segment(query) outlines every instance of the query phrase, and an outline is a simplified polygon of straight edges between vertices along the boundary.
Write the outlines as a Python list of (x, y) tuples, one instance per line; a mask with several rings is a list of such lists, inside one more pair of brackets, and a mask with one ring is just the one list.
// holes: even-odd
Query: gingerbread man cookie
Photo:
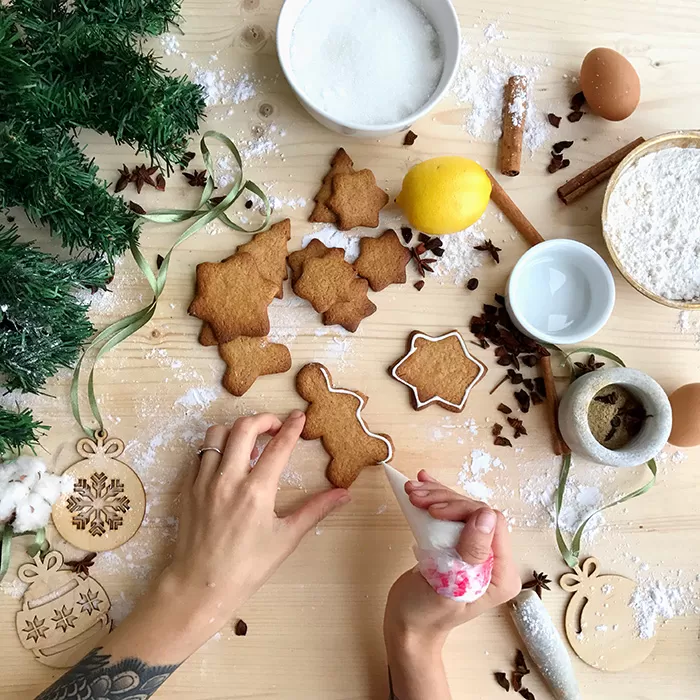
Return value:
[(367, 402), (367, 397), (360, 393), (334, 387), (329, 370), (319, 363), (311, 363), (304, 366), (297, 375), (296, 382), (297, 393), (309, 403), (306, 412), (306, 421), (302, 435), (305, 440), (321, 439), (324, 448), (331, 458), (326, 474), (332, 484), (340, 488), (348, 488), (355, 480), (363, 468), (390, 461), (395, 451), (390, 436), (371, 432), (360, 415)]
[(419, 331), (414, 331), (409, 338), (407, 354), (391, 367), (389, 371), (392, 376), (411, 390), (412, 402), (415, 410), (422, 410), (434, 402), (451, 412), (460, 412), (464, 410), (470, 391), (486, 373), (486, 367), (470, 355), (466, 344), (459, 332), (455, 330), (438, 337), (432, 337)]

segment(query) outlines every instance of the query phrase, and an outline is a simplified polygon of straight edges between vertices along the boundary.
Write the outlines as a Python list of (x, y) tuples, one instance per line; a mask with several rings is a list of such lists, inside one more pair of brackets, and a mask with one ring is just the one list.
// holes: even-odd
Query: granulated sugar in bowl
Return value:
[(677, 308), (700, 308), (700, 131), (684, 131), (664, 134), (639, 145), (618, 167), (608, 185), (602, 210), (603, 232), (610, 254), (621, 273), (640, 293), (661, 304)]
[(334, 131), (362, 137), (377, 137), (406, 130), (416, 120), (432, 109), (449, 87), (459, 64), (460, 28), (451, 0), (286, 0), (281, 11), (277, 29), (277, 49), (283, 72), (301, 103), (314, 118)]

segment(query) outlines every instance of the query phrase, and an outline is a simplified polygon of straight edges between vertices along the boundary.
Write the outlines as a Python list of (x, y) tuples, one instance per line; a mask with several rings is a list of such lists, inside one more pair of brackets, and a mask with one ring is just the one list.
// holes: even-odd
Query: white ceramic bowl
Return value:
[(554, 239), (534, 246), (522, 256), (512, 271), (507, 284), (506, 295), (506, 306), (512, 321), (523, 333), (545, 343), (562, 344), (572, 344), (580, 342), (595, 334), (605, 325), (613, 310), (615, 299), (615, 289), (613, 277), (605, 261), (593, 249), (576, 241), (564, 239)]
[[(444, 60), (444, 65), (442, 77), (430, 99), (419, 109), (401, 121), (392, 123), (366, 125), (339, 121), (311, 102), (304, 93), (292, 70), (290, 51), (293, 30), (299, 16), (309, 0), (285, 0), (277, 23), (277, 52), (284, 75), (301, 103), (316, 120), (331, 130), (344, 134), (364, 138), (377, 138), (407, 130), (414, 122), (427, 114), (440, 100), (448, 89), (459, 66), (460, 40), (460, 27), (458, 18), (450, 0), (411, 0), (424, 12), (435, 28), (441, 42)], [(319, 32), (323, 31), (323, 27), (319, 27)]]

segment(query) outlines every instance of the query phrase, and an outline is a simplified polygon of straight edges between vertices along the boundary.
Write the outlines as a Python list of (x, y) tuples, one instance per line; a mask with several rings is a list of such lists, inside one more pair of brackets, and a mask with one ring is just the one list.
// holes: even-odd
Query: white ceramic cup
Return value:
[(522, 256), (511, 272), (506, 289), (506, 307), (513, 322), (520, 331), (542, 342), (557, 344), (574, 344), (591, 337), (603, 327), (611, 315), (615, 300), (614, 280), (609, 268), (601, 256), (588, 246), (573, 240), (555, 239), (534, 246)]
[[(440, 39), (444, 60), (443, 74), (439, 83), (431, 97), (422, 107), (399, 122), (367, 125), (339, 121), (314, 105), (304, 93), (294, 74), (291, 63), (290, 51), (293, 30), (300, 14), (309, 0), (285, 0), (278, 20), (276, 36), (278, 57), (285, 77), (302, 105), (320, 123), (333, 131), (362, 138), (377, 138), (407, 130), (414, 122), (427, 114), (441, 99), (451, 84), (459, 65), (460, 41), (460, 27), (458, 18), (450, 0), (410, 0), (423, 11), (433, 25)], [(323, 27), (319, 27), (319, 32), (323, 32)]]

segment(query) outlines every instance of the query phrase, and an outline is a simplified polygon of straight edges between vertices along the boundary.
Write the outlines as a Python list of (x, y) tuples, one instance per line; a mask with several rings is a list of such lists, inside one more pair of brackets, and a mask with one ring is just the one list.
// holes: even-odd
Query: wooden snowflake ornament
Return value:
[(100, 639), (111, 630), (111, 620), (109, 614), (111, 604), (109, 598), (100, 583), (91, 577), (75, 573), (63, 568), (64, 560), (61, 553), (56, 550), (34, 556), (32, 562), (20, 566), (18, 573), (19, 579), (30, 585), (23, 598), (23, 607), (16, 615), (16, 630), (23, 647), (31, 651), (40, 663), (55, 668), (67, 668), (74, 665), (99, 643)]
[(77, 443), (76, 450), (84, 459), (67, 469), (64, 474), (74, 478), (75, 484), (72, 492), (62, 497), (54, 506), (52, 515), (55, 526), (63, 538), (74, 546), (85, 551), (98, 552), (114, 549), (128, 541), (139, 529), (145, 513), (145, 491), (139, 478), (129, 466), (117, 459), (124, 452), (124, 442), (115, 438), (109, 439), (105, 430), (95, 432), (95, 441), (85, 437)]

